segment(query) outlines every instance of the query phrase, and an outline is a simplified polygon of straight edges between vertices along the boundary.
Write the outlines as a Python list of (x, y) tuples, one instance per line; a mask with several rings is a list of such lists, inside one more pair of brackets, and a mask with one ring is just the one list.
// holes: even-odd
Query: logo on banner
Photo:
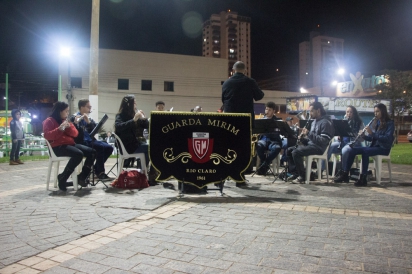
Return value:
[(199, 163), (203, 163), (209, 161), (211, 153), (213, 152), (213, 139), (209, 139), (209, 133), (203, 132), (193, 132), (192, 134), (192, 138), (189, 138), (188, 141), (189, 152), (190, 152), (193, 161)]

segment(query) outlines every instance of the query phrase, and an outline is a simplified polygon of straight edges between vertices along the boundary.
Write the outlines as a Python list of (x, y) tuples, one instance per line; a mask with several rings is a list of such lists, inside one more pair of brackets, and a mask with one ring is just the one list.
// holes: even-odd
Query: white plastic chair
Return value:
[[(53, 163), (55, 163), (54, 176), (55, 181), (54, 182), (54, 188), (57, 188), (57, 182), (58, 182), (57, 178), (59, 169), (59, 165), (61, 161), (66, 161), (70, 160), (70, 157), (65, 157), (67, 156), (61, 157), (57, 157), (54, 152), (49, 142), (45, 139), (49, 152), (49, 159), (48, 170), (47, 179), (46, 183), (47, 185), (46, 189), (49, 190), (49, 185), (50, 179)], [(74, 190), (78, 190), (78, 189), (77, 173), (75, 169), (72, 174), (72, 177)]]
[[(374, 167), (373, 168), (375, 172), (376, 183), (379, 184), (381, 183), (381, 178), (382, 164), (382, 160), (387, 160), (388, 166), (389, 175), (390, 183), (392, 183), (391, 168), (391, 157), (390, 159), (391, 154), (391, 150), (390, 149), (389, 155), (381, 155), (371, 156), (369, 157), (373, 159), (373, 163)], [(360, 168), (360, 173), (362, 173), (362, 168)]]
[(123, 143), (119, 137), (114, 133), (111, 134), (116, 138), (116, 139), (121, 149), (119, 149), (119, 159), (117, 179), (123, 169), (124, 163), (125, 160), (131, 158), (139, 158), (141, 163), (142, 169), (142, 170), (147, 177), (147, 170), (145, 158), (145, 154), (143, 153), (135, 153), (129, 154), (126, 150)]
[[(336, 153), (332, 153), (332, 154), (331, 158), (332, 156), (333, 165), (332, 176), (335, 176), (337, 161), (338, 157), (340, 157), (340, 154)], [(356, 168), (359, 168), (359, 160), (358, 155), (356, 155), (355, 160)], [(342, 168), (343, 170), (343, 165)]]
[[(306, 179), (305, 183), (308, 184), (310, 183), (310, 174), (312, 169), (311, 168), (312, 161), (315, 159), (317, 159), (317, 163), (318, 179), (321, 179), (321, 175), (322, 171), (321, 170), (321, 166), (322, 160), (328, 161), (328, 150), (333, 140), (333, 138), (332, 138), (329, 143), (326, 149), (322, 155), (310, 155), (305, 157), (306, 159)], [(325, 165), (326, 169), (327, 183), (329, 183), (329, 175), (328, 166), (327, 164)]]

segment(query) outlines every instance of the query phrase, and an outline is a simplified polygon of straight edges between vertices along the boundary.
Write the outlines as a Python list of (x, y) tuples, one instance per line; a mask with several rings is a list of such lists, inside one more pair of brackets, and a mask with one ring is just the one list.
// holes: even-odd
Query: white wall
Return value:
[[(188, 111), (198, 105), (202, 106), (204, 112), (216, 112), (221, 106), (221, 82), (227, 79), (227, 59), (145, 52), (111, 50), (101, 49), (99, 53), (99, 107), (99, 120), (105, 113), (110, 117), (103, 128), (107, 130), (113, 130), (114, 119), (124, 95), (135, 94), (138, 109), (142, 109), (148, 116), (155, 107), (155, 102), (162, 99), (166, 104), (166, 109), (173, 107), (175, 111)], [(74, 101), (73, 105), (75, 109), (70, 111), (74, 113), (77, 109), (77, 101), (82, 98), (89, 98), (89, 49), (81, 49), (73, 54), (70, 64), (72, 77), (82, 77), (82, 88), (73, 88)], [(265, 98), (258, 102), (265, 103), (272, 100), (277, 104), (286, 104), (285, 97), (294, 97), (301, 94), (294, 92), (265, 90)], [(129, 79), (129, 90), (118, 90), (118, 78)], [(152, 91), (141, 91), (141, 79), (146, 80), (152, 80)], [(174, 92), (164, 92), (164, 81), (174, 81)], [(67, 82), (67, 66), (61, 66), (62, 84)], [(65, 84), (63, 84), (63, 99), (66, 95)]]

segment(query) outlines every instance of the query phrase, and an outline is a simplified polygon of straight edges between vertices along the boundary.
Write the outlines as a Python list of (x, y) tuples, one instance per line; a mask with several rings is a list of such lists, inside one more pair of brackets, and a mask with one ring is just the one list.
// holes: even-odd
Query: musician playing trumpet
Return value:
[[(327, 148), (331, 139), (334, 135), (334, 128), (329, 116), (327, 116), (322, 104), (319, 102), (314, 102), (310, 104), (310, 118), (313, 119), (310, 131), (305, 127), (302, 130), (301, 134), (298, 138), (298, 145), (295, 147), (289, 147), (288, 152), (289, 172), (293, 174), (287, 180), (293, 183), (305, 183), (305, 178), (304, 157), (311, 155), (322, 155)], [(309, 163), (307, 168), (311, 168), (311, 163)]]
[[(259, 141), (257, 143), (257, 154), (261, 161), (261, 164), (258, 169), (257, 172), (258, 175), (266, 175), (269, 168), (271, 162), (277, 157), (281, 150), (282, 146), (282, 140), (280, 136), (279, 132), (272, 132), (266, 133), (260, 135)], [(267, 102), (265, 109), (265, 115), (263, 119), (270, 119), (277, 120), (277, 118), (274, 114), (276, 109), (276, 106), (274, 102)], [(268, 152), (266, 155), (266, 150)]]
[(357, 154), (362, 154), (362, 171), (358, 179), (354, 184), (355, 187), (367, 186), (367, 175), (369, 163), (369, 157), (379, 155), (389, 155), (394, 139), (394, 122), (389, 117), (386, 105), (379, 103), (374, 106), (374, 115), (375, 117), (370, 125), (366, 126), (362, 134), (364, 139), (371, 142), (369, 147), (348, 147), (348, 155), (346, 162), (342, 162), (343, 169), (340, 175), (335, 182), (338, 180), (341, 182), (349, 182), (349, 171)]
[[(328, 151), (328, 158), (329, 160), (332, 154), (340, 154), (342, 151), (342, 163), (347, 161), (347, 158), (350, 150), (349, 143), (353, 142), (353, 146), (357, 147), (362, 146), (363, 138), (358, 138), (355, 142), (355, 137), (343, 137), (342, 140), (337, 141), (332, 143)], [(343, 120), (348, 120), (349, 127), (354, 135), (355, 136), (365, 127), (363, 122), (358, 113), (357, 109), (354, 106), (350, 105), (346, 108), (346, 113)], [(325, 161), (322, 161), (322, 171), (325, 170)], [(339, 183), (342, 182), (336, 179), (335, 182)], [(339, 177), (340, 172), (336, 176), (336, 178)]]
[(75, 122), (76, 120), (75, 126), (79, 133), (78, 137), (74, 140), (77, 144), (81, 144), (94, 149), (96, 152), (95, 158), (94, 171), (98, 179), (103, 180), (110, 180), (109, 176), (105, 173), (105, 169), (104, 165), (107, 160), (113, 151), (113, 147), (105, 142), (94, 139), (90, 134), (96, 125), (95, 121), (92, 118), (88, 117), (91, 112), (91, 105), (89, 99), (80, 99), (78, 102), (79, 111), (71, 117), (71, 121)]

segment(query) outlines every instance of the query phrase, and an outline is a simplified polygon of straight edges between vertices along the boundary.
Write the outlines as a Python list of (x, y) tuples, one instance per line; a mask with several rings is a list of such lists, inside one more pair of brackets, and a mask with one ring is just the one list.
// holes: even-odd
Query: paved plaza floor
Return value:
[[(0, 165), (0, 273), (224, 273), (412, 273), (412, 166), (392, 165), (392, 184), (384, 164), (381, 186), (371, 182), (366, 188), (356, 188), (351, 184), (340, 184), (326, 183), (326, 179), (307, 185), (294, 185), (278, 180), (272, 183), (274, 177), (248, 176), (249, 184), (244, 188), (237, 188), (234, 182), (226, 181), (223, 198), (216, 190), (200, 195), (179, 195), (176, 181), (170, 181), (171, 189), (160, 185), (139, 191), (131, 190), (106, 189), (102, 184), (74, 191), (70, 186), (66, 194), (53, 188), (46, 190), (47, 161), (32, 161), (19, 166)], [(106, 167), (111, 167), (116, 159), (109, 159)]]

